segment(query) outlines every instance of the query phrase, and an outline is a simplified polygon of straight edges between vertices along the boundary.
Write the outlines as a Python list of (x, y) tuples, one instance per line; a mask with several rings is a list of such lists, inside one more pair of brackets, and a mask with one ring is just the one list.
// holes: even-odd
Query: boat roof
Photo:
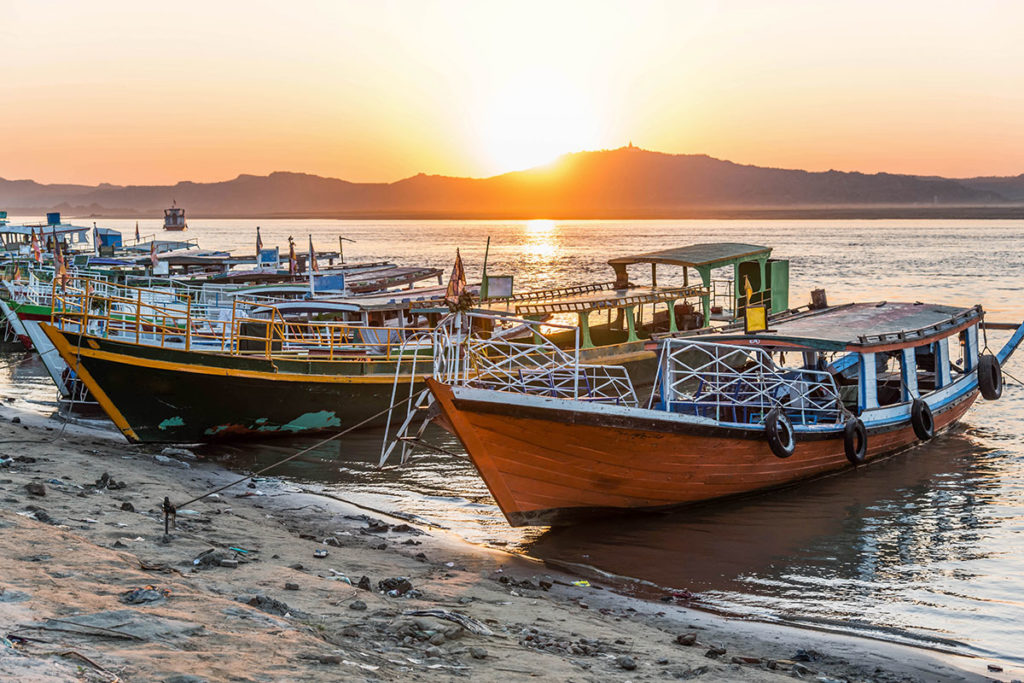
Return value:
[(727, 265), (739, 259), (748, 259), (762, 256), (769, 257), (773, 248), (763, 246), (740, 243), (702, 243), (692, 245), (622, 257), (614, 258), (607, 262), (613, 266), (626, 266), (639, 263), (652, 263), (695, 267), (707, 267), (712, 268), (723, 265)]
[(13, 225), (5, 224), (0, 228), (0, 232), (11, 234), (30, 235), (34, 232), (37, 234), (41, 234), (45, 237), (50, 237), (55, 233), (58, 237), (63, 237), (69, 234), (79, 234), (92, 230), (92, 228), (86, 227), (74, 226), (66, 224), (52, 225)]
[(513, 298), (509, 303), (517, 315), (543, 315), (557, 313), (576, 313), (643, 304), (649, 304), (680, 300), (690, 297), (700, 297), (708, 292), (701, 286), (667, 286), (663, 287), (649, 286), (637, 286), (622, 288), (614, 288), (610, 285), (598, 289), (580, 288), (582, 291), (569, 292), (561, 296), (532, 301), (517, 301)]
[(727, 334), (715, 341), (742, 340), (749, 342), (757, 338), (761, 345), (770, 346), (773, 340), (781, 345), (797, 346), (822, 350), (851, 350), (870, 351), (874, 347), (895, 348), (917, 346), (939, 337), (944, 337), (983, 317), (982, 307), (978, 306), (967, 308), (939, 304), (891, 302), (884, 302), (855, 303), (802, 313), (772, 321), (769, 330), (755, 335)]

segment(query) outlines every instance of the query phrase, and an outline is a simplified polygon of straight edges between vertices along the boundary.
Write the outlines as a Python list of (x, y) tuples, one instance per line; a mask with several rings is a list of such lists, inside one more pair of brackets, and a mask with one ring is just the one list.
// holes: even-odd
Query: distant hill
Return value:
[(547, 166), (482, 179), (419, 175), (391, 183), (357, 183), (300, 173), (276, 172), (266, 176), (241, 175), (232, 180), (212, 183), (181, 182), (172, 186), (117, 186), (43, 185), (30, 181), (0, 181), (0, 206), (19, 213), (57, 209), (69, 213), (137, 216), (151, 214), (157, 217), (174, 199), (193, 217), (240, 216), (492, 217), (497, 218), (550, 217), (594, 218), (611, 217), (683, 217), (710, 213), (769, 214), (789, 209), (820, 211), (831, 208), (855, 213), (878, 207), (898, 209), (946, 207), (1001, 207), (1024, 201), (1024, 175), (1013, 178), (950, 179), (881, 173), (815, 172), (747, 166), (702, 155), (670, 155), (632, 147), (568, 154)]

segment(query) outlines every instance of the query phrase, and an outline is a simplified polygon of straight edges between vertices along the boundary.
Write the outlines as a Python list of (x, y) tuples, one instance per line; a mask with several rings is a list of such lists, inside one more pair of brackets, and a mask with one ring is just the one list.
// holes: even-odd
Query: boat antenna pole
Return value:
[(355, 242), (355, 240), (343, 237), (339, 235), (339, 256), (340, 264), (344, 265), (345, 261), (344, 259), (343, 244), (344, 241)]

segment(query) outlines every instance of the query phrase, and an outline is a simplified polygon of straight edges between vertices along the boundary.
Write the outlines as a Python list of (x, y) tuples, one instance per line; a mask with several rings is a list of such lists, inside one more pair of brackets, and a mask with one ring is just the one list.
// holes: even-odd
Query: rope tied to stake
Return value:
[[(171, 504), (169, 497), (165, 497), (161, 508), (164, 514), (165, 541), (169, 540), (169, 527), (171, 519), (175, 516), (177, 510), (219, 492), (254, 478), (273, 468), (281, 465), (339, 438), (387, 413), (393, 408), (389, 407), (370, 416), (351, 426), (293, 454), (244, 477), (209, 491), (178, 505)], [(399, 402), (393, 407), (399, 406), (411, 400), (411, 396)]]

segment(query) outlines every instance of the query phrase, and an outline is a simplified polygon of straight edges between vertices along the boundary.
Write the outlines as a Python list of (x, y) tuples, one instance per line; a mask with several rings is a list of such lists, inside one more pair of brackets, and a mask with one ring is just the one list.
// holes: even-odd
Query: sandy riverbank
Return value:
[[(987, 663), (873, 641), (718, 617), (673, 603), (647, 602), (613, 593), (599, 585), (577, 586), (574, 578), (515, 556), (471, 546), (444, 532), (410, 525), (330, 499), (295, 492), (276, 480), (259, 481), (255, 489), (243, 484), (180, 509), (170, 542), (165, 543), (159, 505), (165, 495), (177, 504), (237, 477), (212, 462), (153, 458), (161, 449), (129, 446), (106, 433), (58, 424), (27, 414), (15, 425), (10, 409), (0, 412), (0, 455), (14, 459), (0, 470), (0, 553), (5, 560), (0, 582), (0, 624), (15, 646), (0, 645), (0, 680), (228, 681), (329, 680), (667, 680), (678, 679), (768, 681), (796, 677), (808, 680), (905, 681), (1011, 680), (1010, 674), (985, 674)], [(128, 604), (122, 594), (146, 586), (170, 593), (153, 603)], [(401, 595), (379, 591), (380, 581), (404, 576), (413, 589)], [(418, 609), (454, 613), (465, 625), (434, 616), (408, 616)], [(314, 550), (328, 550), (326, 558), (314, 558)], [(365, 575), (370, 591), (357, 587)]]

